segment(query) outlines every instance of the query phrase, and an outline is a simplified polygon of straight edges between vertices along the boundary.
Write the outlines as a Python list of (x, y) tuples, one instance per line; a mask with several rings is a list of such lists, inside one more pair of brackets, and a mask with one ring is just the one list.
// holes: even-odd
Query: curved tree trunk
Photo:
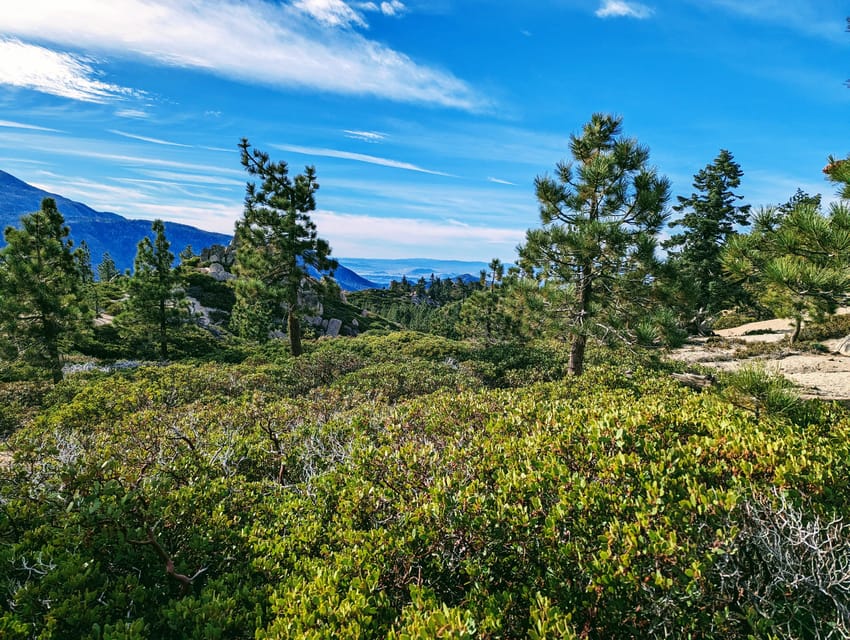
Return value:
[(802, 327), (802, 317), (798, 315), (795, 319), (795, 324), (793, 332), (790, 338), (791, 344), (794, 344), (799, 338), (801, 333)]

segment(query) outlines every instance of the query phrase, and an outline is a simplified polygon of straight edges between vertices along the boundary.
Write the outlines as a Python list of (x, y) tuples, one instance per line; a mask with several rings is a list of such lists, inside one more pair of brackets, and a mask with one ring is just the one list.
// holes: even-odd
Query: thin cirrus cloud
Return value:
[(333, 149), (300, 146), (296, 145), (270, 145), (281, 150), (304, 155), (335, 158), (349, 160), (393, 168), (446, 177), (454, 177), (450, 174), (428, 169), (409, 163), (376, 156)]
[(368, 29), (368, 23), (363, 12), (378, 12), (386, 16), (399, 16), (406, 12), (407, 6), (398, 0), (378, 3), (372, 2), (360, 2), (352, 4), (341, 0), (295, 0), (292, 5), (296, 9), (325, 25), (335, 27), (357, 26)]
[(386, 135), (382, 133), (372, 131), (352, 130), (343, 130), (345, 137), (372, 143), (377, 143), (386, 139)]
[(650, 17), (653, 13), (653, 9), (640, 3), (624, 0), (604, 0), (599, 8), (596, 10), (595, 15), (600, 18), (627, 17), (639, 19), (645, 19)]
[(0, 127), (39, 131), (60, 133), (60, 130), (24, 123), (5, 120), (0, 120)]
[(107, 132), (127, 138), (150, 143), (167, 146), (184, 147), (189, 148), (191, 145), (184, 144), (160, 139), (133, 134), (114, 129), (109, 129)]
[(495, 255), (512, 250), (524, 237), (524, 230), (462, 224), (448, 224), (443, 220), (429, 220), (413, 218), (388, 218), (366, 215), (355, 215), (323, 210), (317, 210), (312, 216), (324, 237), (330, 241), (336, 255), (362, 255), (371, 247), (387, 247), (390, 254), (383, 257), (398, 258), (426, 254), (432, 257), (456, 257), (453, 247), (473, 245), (490, 247)]
[(827, 2), (808, 0), (798, 0), (792, 3), (785, 0), (749, 0), (745, 3), (738, 0), (698, 0), (701, 5), (708, 4), (737, 15), (760, 22), (773, 24), (802, 33), (846, 45), (847, 38), (844, 26), (844, 12), (838, 12)]
[(297, 9), (326, 25), (334, 27), (350, 25), (354, 24), (363, 27), (368, 27), (367, 23), (362, 15), (343, 0), (296, 0), (292, 5)]
[[(23, 42), (17, 38), (3, 37), (0, 41), (0, 83), (81, 101), (95, 103), (103, 103), (140, 96), (141, 92), (97, 79), (97, 72), (89, 59), (68, 53), (60, 52)], [(5, 9), (0, 9), (0, 15), (5, 15)]]
[(115, 112), (116, 117), (139, 119), (146, 119), (150, 117), (148, 113), (142, 110), (138, 109), (120, 109)]
[[(353, 28), (340, 28), (313, 20), (294, 5), (267, 2), (263, 0), (209, 0), (205, 2), (174, 2), (170, 0), (127, 0), (105, 3), (100, 0), (75, 0), (59, 8), (54, 0), (4, 0), (0, 5), (0, 32), (19, 39), (34, 39), (67, 49), (90, 51), (113, 57), (147, 60), (153, 64), (191, 69), (253, 84), (276, 87), (298, 87), (339, 94), (371, 96), (402, 102), (428, 104), (469, 111), (484, 111), (490, 103), (463, 81), (450, 73), (417, 63), (405, 54), (365, 37)], [(80, 57), (39, 47), (31, 49), (26, 82), (32, 88), (89, 101), (103, 101), (124, 96), (132, 90), (97, 80), (93, 64)], [(0, 61), (6, 70), (2, 82), (20, 84), (25, 71), (10, 52), (1, 52)], [(341, 10), (342, 0), (324, 0), (327, 6)], [(11, 41), (15, 47), (34, 47), (19, 41)], [(315, 6), (318, 0), (303, 0)], [(393, 3), (383, 3), (396, 12)], [(45, 74), (51, 75), (49, 82), (42, 79)]]

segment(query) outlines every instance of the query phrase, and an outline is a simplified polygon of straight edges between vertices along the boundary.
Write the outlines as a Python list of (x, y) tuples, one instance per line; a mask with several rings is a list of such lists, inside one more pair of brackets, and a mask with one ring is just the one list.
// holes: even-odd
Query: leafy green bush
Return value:
[[(776, 514), (797, 515), (801, 530), (818, 520), (820, 533), (831, 533), (840, 567), (846, 528), (825, 525), (850, 518), (850, 418), (841, 407), (820, 404), (800, 421), (796, 412), (775, 409), (771, 395), (787, 389), (760, 372), (701, 394), (679, 385), (640, 351), (589, 352), (588, 368), (581, 378), (560, 376), (566, 354), (556, 344), (483, 350), (414, 333), (321, 342), (303, 357), (263, 361), (259, 353), (243, 365), (183, 364), (71, 377), (33, 406), (45, 406), (9, 438), (16, 462), (0, 466), (0, 633), (4, 638), (170, 638), (693, 637), (784, 637), (783, 624), (836, 614), (807, 587), (795, 590), (772, 579), (780, 574), (768, 555), (753, 556), (747, 573), (737, 563), (766, 536), (791, 533)], [(728, 400), (732, 389), (764, 400), (759, 418)], [(484, 389), (474, 366), (493, 375)], [(842, 634), (849, 622), (829, 616)]]

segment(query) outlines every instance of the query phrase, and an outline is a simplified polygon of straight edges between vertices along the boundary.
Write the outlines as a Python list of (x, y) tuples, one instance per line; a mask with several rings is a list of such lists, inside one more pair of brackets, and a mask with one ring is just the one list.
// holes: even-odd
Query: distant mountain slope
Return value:
[(453, 279), (460, 277), (467, 281), (477, 281), (481, 270), (488, 270), (488, 262), (448, 260), (424, 258), (381, 259), (359, 258), (342, 258), (346, 265), (355, 270), (364, 277), (382, 287), (387, 287), (392, 280), (400, 280), (402, 276), (414, 283), (422, 277), (429, 281), (431, 274), (442, 279)]
[[(114, 213), (99, 212), (86, 205), (57, 194), (50, 193), (28, 184), (6, 172), (0, 170), (0, 231), (9, 226), (19, 226), (21, 216), (39, 210), (43, 198), (50, 197), (54, 199), (68, 226), (75, 246), (84, 240), (90, 248), (94, 267), (100, 263), (104, 252), (109, 252), (119, 270), (132, 269), (138, 242), (146, 235), (153, 237), (150, 231), (151, 222), (144, 220), (131, 220)], [(214, 244), (228, 245), (231, 240), (231, 235), (205, 231), (188, 225), (165, 222), (166, 234), (176, 255), (190, 244), (196, 252)], [(350, 291), (377, 288), (381, 286), (362, 277), (341, 264), (335, 272), (335, 278), (342, 289)], [(4, 244), (0, 234), (0, 247)]]
[[(0, 226), (4, 229), (8, 226), (18, 226), (21, 216), (39, 210), (43, 198), (52, 197), (70, 229), (75, 247), (84, 241), (88, 244), (95, 268), (101, 260), (104, 252), (109, 252), (120, 270), (132, 268), (138, 242), (146, 235), (150, 235), (151, 222), (146, 220), (131, 220), (114, 213), (99, 212), (86, 205), (56, 194), (49, 193), (22, 181), (8, 173), (0, 171)], [(166, 233), (175, 256), (189, 244), (196, 250), (215, 244), (228, 244), (231, 237), (225, 234), (204, 231), (188, 225), (166, 222)], [(0, 245), (5, 244), (0, 236)]]

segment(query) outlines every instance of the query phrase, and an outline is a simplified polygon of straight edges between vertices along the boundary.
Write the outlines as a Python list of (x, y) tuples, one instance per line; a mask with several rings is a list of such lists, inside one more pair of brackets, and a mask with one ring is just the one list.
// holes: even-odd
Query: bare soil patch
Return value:
[(742, 366), (761, 363), (767, 371), (781, 374), (799, 386), (802, 396), (829, 400), (850, 401), (850, 357), (841, 354), (836, 351), (845, 338), (822, 341), (826, 350), (822, 353), (801, 352), (788, 345), (786, 349), (778, 348), (775, 354), (741, 358), (735, 355), (743, 343), (787, 341), (792, 329), (792, 321), (787, 318), (746, 324), (735, 328), (719, 330), (715, 332), (720, 338), (695, 338), (683, 347), (672, 352), (671, 357), (678, 360), (695, 363), (721, 370), (730, 371), (739, 370)]

